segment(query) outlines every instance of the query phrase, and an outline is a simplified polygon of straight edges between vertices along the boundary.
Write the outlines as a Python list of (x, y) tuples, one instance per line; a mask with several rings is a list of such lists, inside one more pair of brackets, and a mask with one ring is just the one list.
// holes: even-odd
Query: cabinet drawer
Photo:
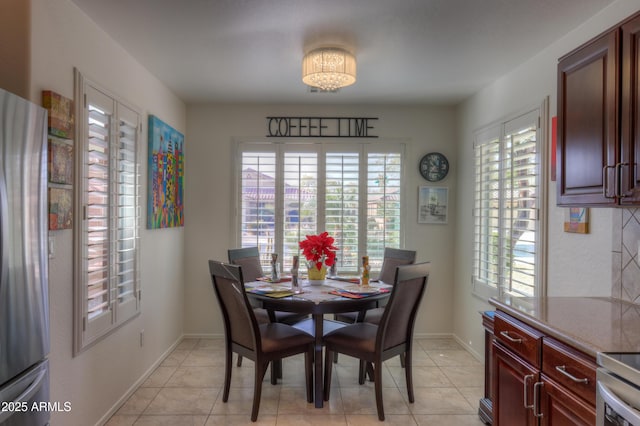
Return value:
[(495, 339), (534, 366), (540, 368), (541, 344), (543, 334), (520, 321), (502, 312), (497, 311), (495, 315), (494, 330)]
[(596, 389), (596, 370), (597, 366), (594, 359), (551, 338), (545, 337), (543, 342), (542, 357), (542, 372), (549, 377), (586, 401), (595, 407)]

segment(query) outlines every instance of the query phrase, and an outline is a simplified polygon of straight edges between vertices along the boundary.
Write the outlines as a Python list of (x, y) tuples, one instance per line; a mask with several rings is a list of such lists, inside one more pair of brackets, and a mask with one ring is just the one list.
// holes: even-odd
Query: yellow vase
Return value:
[(313, 267), (308, 269), (308, 279), (311, 280), (324, 280), (326, 277), (327, 270), (325, 265), (323, 264), (322, 268), (319, 271), (314, 263)]

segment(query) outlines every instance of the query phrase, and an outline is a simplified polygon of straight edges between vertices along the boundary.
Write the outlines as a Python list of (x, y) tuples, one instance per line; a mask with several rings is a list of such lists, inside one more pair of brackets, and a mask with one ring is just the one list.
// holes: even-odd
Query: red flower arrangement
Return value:
[(319, 271), (322, 268), (323, 262), (328, 266), (332, 266), (335, 261), (336, 255), (335, 251), (339, 249), (333, 245), (334, 241), (334, 238), (329, 236), (328, 232), (324, 232), (318, 235), (307, 235), (305, 240), (299, 242), (299, 246), (302, 250), (303, 254), (308, 261), (314, 263)]

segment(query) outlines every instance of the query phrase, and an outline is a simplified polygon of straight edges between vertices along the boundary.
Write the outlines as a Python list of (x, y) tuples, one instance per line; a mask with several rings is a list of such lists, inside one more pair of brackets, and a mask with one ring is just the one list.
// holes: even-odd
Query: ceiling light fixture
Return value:
[(352, 85), (356, 80), (356, 62), (355, 58), (351, 53), (339, 48), (320, 48), (311, 51), (304, 56), (302, 67), (302, 79), (304, 83), (310, 86), (319, 88), (324, 91), (334, 91), (342, 87)]

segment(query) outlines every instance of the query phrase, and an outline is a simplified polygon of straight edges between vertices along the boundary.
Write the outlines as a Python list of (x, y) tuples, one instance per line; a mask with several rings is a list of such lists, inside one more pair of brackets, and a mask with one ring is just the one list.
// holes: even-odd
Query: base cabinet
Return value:
[(542, 375), (540, 390), (540, 411), (542, 414), (540, 425), (545, 426), (549, 425), (558, 426), (590, 426), (595, 425), (596, 419), (595, 407), (591, 406), (561, 385), (552, 380), (544, 375)]
[(532, 426), (537, 425), (537, 419), (534, 415), (533, 408), (533, 386), (539, 379), (538, 370), (524, 361), (494, 340), (493, 347), (493, 369), (495, 378), (493, 408), (493, 425), (517, 425)]
[(596, 369), (595, 359), (515, 318), (498, 310), (495, 314), (494, 329), (491, 356), (491, 396), (493, 425), (510, 426), (516, 425), (535, 426), (594, 425), (596, 420), (595, 409), (595, 391)]

